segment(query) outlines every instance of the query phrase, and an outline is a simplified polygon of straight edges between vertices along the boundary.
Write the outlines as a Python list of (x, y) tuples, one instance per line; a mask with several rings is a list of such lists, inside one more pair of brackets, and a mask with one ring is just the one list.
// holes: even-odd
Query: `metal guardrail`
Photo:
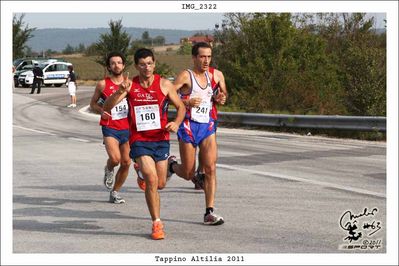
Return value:
[[(270, 127), (299, 128), (333, 129), (344, 130), (364, 131), (385, 132), (386, 130), (386, 117), (366, 116), (350, 116), (316, 115), (296, 115), (274, 114), (242, 113), (237, 112), (218, 112), (218, 122), (244, 125), (249, 126), (266, 126)], [(175, 116), (176, 112), (175, 110), (170, 110), (171, 115)]]

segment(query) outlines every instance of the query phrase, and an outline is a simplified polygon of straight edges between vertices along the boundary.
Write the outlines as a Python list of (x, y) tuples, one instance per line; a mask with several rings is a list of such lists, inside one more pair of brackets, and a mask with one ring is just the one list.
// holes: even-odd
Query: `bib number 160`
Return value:
[(143, 121), (148, 120), (146, 121), (151, 120), (155, 120), (155, 113), (143, 113), (145, 114), (140, 114), (141, 120)]

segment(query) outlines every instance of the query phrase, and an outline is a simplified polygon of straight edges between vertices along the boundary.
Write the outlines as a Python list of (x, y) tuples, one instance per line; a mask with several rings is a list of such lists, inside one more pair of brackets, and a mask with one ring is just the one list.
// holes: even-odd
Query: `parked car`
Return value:
[[(43, 70), (43, 76), (44, 76), (42, 85), (46, 86), (50, 86), (54, 85), (55, 87), (59, 87), (66, 83), (66, 81), (69, 75), (68, 66), (72, 64), (68, 62), (47, 62), (43, 63), (39, 63), (39, 67)], [(18, 79), (18, 83), (25, 87), (29, 87), (32, 85), (34, 76), (32, 70), (28, 70), (30, 71), (23, 72), (19, 75)]]
[(33, 65), (29, 64), (31, 65), (25, 65), (21, 68), (20, 69), (15, 71), (14, 74), (14, 86), (17, 87), (19, 86), (19, 81), (18, 81), (20, 74), (28, 71), (33, 69)]

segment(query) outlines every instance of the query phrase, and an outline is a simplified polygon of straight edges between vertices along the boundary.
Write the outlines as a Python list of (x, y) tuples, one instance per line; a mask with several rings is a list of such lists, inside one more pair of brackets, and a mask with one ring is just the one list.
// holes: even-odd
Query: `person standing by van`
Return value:
[(74, 108), (77, 106), (76, 103), (76, 92), (77, 88), (76, 81), (76, 76), (74, 70), (73, 65), (68, 65), (69, 76), (68, 77), (67, 81), (67, 85), (71, 100), (71, 103), (66, 107), (70, 107)]
[(34, 66), (33, 70), (32, 70), (34, 77), (32, 85), (32, 89), (30, 93), (30, 94), (34, 94), (37, 85), (37, 94), (40, 94), (42, 81), (43, 81), (43, 72), (41, 68), (40, 68), (38, 63), (35, 63)]

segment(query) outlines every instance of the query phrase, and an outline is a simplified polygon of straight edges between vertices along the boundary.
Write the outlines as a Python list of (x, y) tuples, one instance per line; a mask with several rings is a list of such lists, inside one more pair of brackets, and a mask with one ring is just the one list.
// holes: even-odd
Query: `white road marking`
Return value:
[[(29, 131), (37, 133), (44, 134), (52, 136), (57, 136), (57, 134), (52, 133), (39, 130), (28, 128), (16, 125), (13, 125), (13, 127)], [(84, 139), (83, 139), (72, 137), (68, 137), (67, 139), (75, 141), (83, 142), (87, 143), (91, 141)]]
[(234, 170), (256, 174), (264, 176), (270, 176), (286, 180), (292, 180), (311, 184), (326, 187), (342, 190), (352, 192), (374, 196), (382, 198), (386, 198), (386, 194), (376, 192), (362, 189), (340, 185), (332, 183), (314, 180), (311, 180), (303, 178), (281, 174), (270, 172), (260, 171), (247, 169), (228, 165), (222, 164), (217, 164), (217, 167), (223, 168), (225, 169)]
[(48, 132), (38, 130), (24, 127), (15, 125), (13, 125), (13, 127), (25, 130), (34, 132), (48, 135), (55, 136), (56, 136), (56, 134)]
[(86, 143), (91, 142), (89, 140), (83, 139), (72, 137), (68, 137), (69, 140), (77, 141), (81, 142), (85, 142)]
[(90, 105), (87, 105), (79, 109), (79, 112), (92, 118), (95, 118), (95, 120), (99, 120), (100, 118), (100, 114), (97, 114), (89, 111), (90, 107)]

